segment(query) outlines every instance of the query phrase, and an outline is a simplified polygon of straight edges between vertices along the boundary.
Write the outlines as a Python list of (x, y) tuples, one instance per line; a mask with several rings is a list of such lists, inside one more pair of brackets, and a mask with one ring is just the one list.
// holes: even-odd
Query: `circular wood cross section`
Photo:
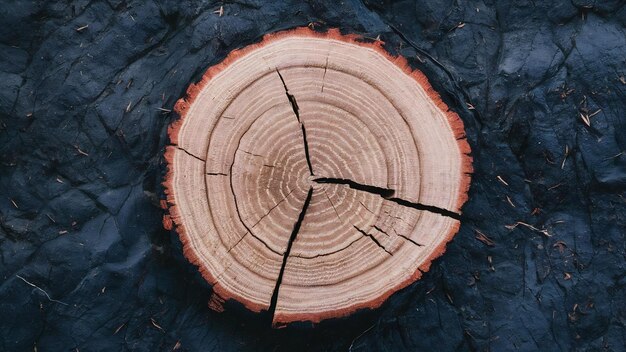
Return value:
[(275, 326), (296, 321), (318, 321), (347, 315), (359, 309), (377, 307), (394, 292), (419, 279), (458, 230), (461, 205), (466, 201), (472, 167), (461, 119), (444, 104), (421, 72), (410, 69), (404, 58), (390, 56), (379, 43), (365, 43), (358, 36), (340, 34), (336, 29), (321, 34), (306, 28), (266, 35), (260, 43), (232, 52), (223, 62), (210, 68), (199, 83), (192, 85), (174, 109), (182, 117), (168, 128), (171, 142), (166, 151), (168, 169), (165, 184), (169, 214), (164, 221), (167, 227), (174, 225), (182, 241), (186, 258), (196, 266), (214, 289), (213, 308), (229, 298), (241, 302), (252, 311), (270, 311)]

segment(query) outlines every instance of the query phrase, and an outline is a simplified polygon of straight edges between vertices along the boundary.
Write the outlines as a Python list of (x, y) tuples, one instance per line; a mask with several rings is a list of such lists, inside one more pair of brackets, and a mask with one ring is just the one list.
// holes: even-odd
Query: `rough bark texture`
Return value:
[[(0, 5), (0, 161), (0, 351), (43, 350), (288, 350), (301, 346), (309, 350), (542, 350), (603, 349), (621, 351), (626, 345), (626, 237), (626, 155), (625, 40), (626, 12), (623, 1), (565, 1), (554, 4), (521, 1), (419, 2), (348, 1), (248, 2), (109, 1), (37, 2), (3, 1)], [(174, 117), (167, 113), (189, 84), (230, 51), (260, 39), (263, 33), (309, 24), (326, 25), (384, 40), (387, 50), (412, 58), (409, 62), (425, 72), (444, 100), (462, 116), (473, 152), (475, 173), (459, 234), (423, 279), (390, 298), (379, 310), (309, 328), (270, 329), (268, 320), (227, 304), (227, 313), (209, 312), (205, 301), (212, 291), (184, 261), (177, 241), (162, 227), (159, 203), (163, 148), (166, 143), (166, 127)]]

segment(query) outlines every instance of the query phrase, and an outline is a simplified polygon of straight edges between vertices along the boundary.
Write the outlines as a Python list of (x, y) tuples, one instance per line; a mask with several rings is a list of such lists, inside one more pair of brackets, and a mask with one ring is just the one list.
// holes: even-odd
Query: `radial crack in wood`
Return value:
[(212, 286), (219, 300), (213, 299), (210, 306), (219, 309), (217, 302), (233, 299), (255, 312), (269, 311), (274, 326), (297, 321), (317, 321), (348, 315), (358, 310), (378, 307), (388, 296), (420, 278), (458, 230), (462, 205), (466, 200), (472, 170), (470, 152), (460, 118), (445, 105), (421, 73), (410, 68), (404, 58), (391, 56), (377, 43), (364, 43), (358, 36), (340, 34), (337, 30), (320, 33), (304, 28), (267, 35), (261, 42), (233, 52), (222, 62), (208, 69), (201, 81), (192, 85), (174, 109), (181, 116), (168, 130), (171, 142), (164, 155), (169, 169), (164, 183), (169, 213), (167, 227), (173, 223), (182, 242), (184, 253)]
[(460, 219), (460, 214), (449, 210), (430, 205), (423, 204), (402, 199), (390, 197), (396, 192), (394, 190), (375, 186), (361, 184), (351, 180), (346, 179), (332, 178), (324, 177), (326, 178), (319, 178), (313, 179), (314, 182), (321, 183), (329, 183), (347, 185), (351, 188), (358, 190), (375, 194), (404, 206), (411, 207), (420, 210), (428, 211), (456, 219)]
[(286, 249), (283, 256), (283, 260), (282, 264), (276, 283), (275, 289), (274, 289), (270, 303), (269, 311), (273, 321), (275, 311), (279, 292), (282, 279), (284, 272), (291, 250), (293, 244), (297, 237), (299, 230), (304, 219), (308, 208), (310, 203), (311, 197), (313, 193), (313, 188), (310, 188), (304, 203), (301, 211), (295, 224), (292, 232)]
[(428, 205), (417, 202), (413, 202), (406, 200), (398, 198), (386, 198), (389, 200), (401, 205), (419, 210), (427, 211), (459, 220), (461, 215), (458, 213), (442, 208), (436, 206)]
[(301, 127), (304, 145), (305, 156), (306, 158), (308, 168), (311, 176), (315, 175), (314, 174), (313, 167), (311, 161), (309, 151), (305, 125), (301, 122)]
[(379, 195), (385, 198), (391, 197), (395, 192), (394, 190), (375, 186), (361, 184), (351, 180), (346, 179), (334, 178), (324, 177), (326, 178), (317, 178), (313, 179), (314, 182), (321, 183), (330, 183), (347, 185), (351, 188)]
[(290, 94), (286, 83), (283, 77), (278, 69), (276, 70), (285, 90), (285, 93), (292, 107), (292, 109), (297, 119), (300, 124), (302, 132), (302, 136), (304, 144), (304, 148), (307, 165), (309, 169), (310, 175), (314, 175), (312, 164), (310, 158), (306, 133), (306, 129), (304, 124), (300, 118), (299, 108), (296, 99), (294, 95)]
[(299, 123), (300, 122), (301, 122), (300, 118), (299, 109), (295, 96), (289, 93), (289, 90), (283, 77), (278, 69), (276, 69), (276, 71), (282, 83), (285, 90), (285, 93), (292, 107), (292, 109)]
[(392, 255), (394, 254), (390, 252), (374, 237), (374, 236), (366, 232), (354, 225), (352, 226), (360, 233), (364, 236), (369, 238), (379, 247), (384, 250), (387, 254)]

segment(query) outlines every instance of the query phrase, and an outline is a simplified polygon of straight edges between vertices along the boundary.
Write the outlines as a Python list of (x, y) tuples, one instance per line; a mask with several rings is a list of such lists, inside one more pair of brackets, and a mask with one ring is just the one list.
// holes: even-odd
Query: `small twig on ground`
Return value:
[(564, 166), (569, 154), (569, 147), (567, 144), (565, 147), (565, 151), (564, 158), (561, 165), (561, 169), (564, 169)]
[(364, 335), (372, 329), (373, 329), (376, 324), (374, 324), (364, 331), (353, 340), (350, 345), (348, 351), (351, 352), (355, 342)]
[(151, 318), (151, 322), (153, 326), (162, 332), (165, 333), (165, 330), (153, 319), (155, 318)]
[(30, 286), (35, 288), (44, 293), (48, 300), (54, 302), (68, 306), (67, 305), (69, 304), (60, 301), (58, 300), (52, 299), (46, 291), (34, 284), (30, 282), (18, 274), (16, 274), (16, 276)]
[(476, 233), (475, 238), (483, 243), (488, 246), (491, 247), (495, 246), (495, 242), (490, 238), (478, 229), (474, 229)]
[(76, 148), (78, 153), (85, 156), (89, 156), (89, 154), (80, 149), (81, 148), (77, 145), (75, 145), (75, 149)]
[(522, 222), (519, 221), (514, 224), (510, 225), (505, 225), (506, 228), (510, 230), (514, 229), (515, 228), (519, 225), (521, 225), (530, 229), (537, 232), (541, 233), (546, 236), (548, 237), (552, 237), (551, 236), (546, 229), (539, 229), (529, 224)]
[(462, 28), (466, 25), (465, 24), (464, 22), (459, 22), (459, 23), (448, 31), (449, 32), (453, 31), (453, 30)]
[(113, 335), (115, 335), (127, 324), (125, 323), (124, 323), (118, 327), (114, 332)]
[(615, 155), (608, 157), (602, 160), (606, 161), (617, 158), (623, 155), (624, 153), (624, 151), (621, 152)]
[(602, 111), (602, 109), (599, 109), (592, 113), (591, 114), (588, 108), (588, 106), (587, 97), (583, 95), (583, 98), (579, 105), (580, 105), (579, 110), (579, 115), (583, 122), (589, 127), (591, 127), (591, 117), (595, 116), (596, 115)]
[(515, 208), (516, 207), (508, 195), (507, 194), (506, 198), (508, 202), (511, 206)]
[(560, 183), (559, 183), (548, 188), (548, 190), (552, 190), (561, 186), (565, 184), (562, 182)]

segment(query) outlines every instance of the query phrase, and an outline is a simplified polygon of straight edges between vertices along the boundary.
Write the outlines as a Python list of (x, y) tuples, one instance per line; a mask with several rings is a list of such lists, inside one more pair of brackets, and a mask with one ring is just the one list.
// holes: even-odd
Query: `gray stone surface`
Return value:
[[(626, 9), (623, 1), (355, 1), (101, 1), (1, 1), (0, 5), (0, 351), (173, 351), (245, 351), (310, 350), (314, 351), (483, 350), (559, 351), (584, 350), (625, 351), (626, 341), (626, 54)], [(225, 313), (214, 313), (205, 306), (211, 291), (182, 257), (176, 237), (162, 229), (159, 202), (167, 124), (177, 117), (157, 109), (171, 109), (188, 85), (231, 50), (257, 41), (264, 33), (314, 23), (373, 38), (379, 35), (391, 52), (400, 53), (425, 72), (450, 106), (464, 119), (474, 156), (475, 174), (459, 234), (423, 279), (392, 297), (381, 309), (318, 325), (271, 330), (266, 317), (255, 315), (230, 302)], [(491, 239), (493, 246), (476, 239), (479, 230)], [(581, 116), (592, 115), (588, 127)]]

